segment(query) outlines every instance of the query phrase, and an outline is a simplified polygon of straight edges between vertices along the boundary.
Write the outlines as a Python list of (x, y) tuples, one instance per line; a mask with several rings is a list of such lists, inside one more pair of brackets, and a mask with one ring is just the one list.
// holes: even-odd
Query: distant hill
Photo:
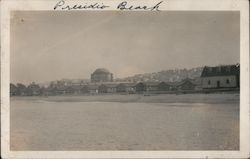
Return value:
[[(174, 82), (178, 82), (186, 78), (196, 79), (196, 78), (200, 77), (203, 67), (196, 67), (198, 68), (186, 69), (177, 69), (165, 70), (158, 72), (149, 73), (141, 74), (137, 74), (129, 77), (121, 78), (117, 78), (113, 80), (116, 82), (137, 82), (146, 81), (155, 82), (159, 81)], [(70, 84), (89, 83), (90, 81), (90, 79), (61, 79), (63, 80), (58, 80), (54, 81), (40, 83), (38, 84), (42, 87), (48, 87), (50, 84), (52, 82), (56, 83), (58, 81), (64, 82)]]
[(133, 76), (122, 78), (118, 78), (114, 80), (117, 82), (126, 82), (124, 81), (130, 82), (149, 81), (159, 81), (174, 82), (178, 82), (186, 78), (196, 79), (196, 78), (200, 77), (203, 67), (196, 67), (198, 68), (186, 69), (177, 69), (165, 70), (158, 72), (149, 73), (141, 74), (137, 74)]
[(63, 79), (59, 80), (51, 81), (44, 82), (37, 84), (41, 87), (48, 87), (51, 83), (55, 83), (59, 81), (62, 82), (69, 83), (67, 84), (82, 83), (86, 83), (90, 82), (90, 79)]

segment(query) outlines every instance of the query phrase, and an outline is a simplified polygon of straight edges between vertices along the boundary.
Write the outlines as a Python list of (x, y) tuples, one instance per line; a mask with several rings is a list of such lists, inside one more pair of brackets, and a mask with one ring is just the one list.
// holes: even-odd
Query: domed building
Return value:
[(95, 70), (91, 75), (91, 82), (112, 82), (113, 80), (113, 74), (108, 71), (107, 69), (103, 68), (99, 68)]

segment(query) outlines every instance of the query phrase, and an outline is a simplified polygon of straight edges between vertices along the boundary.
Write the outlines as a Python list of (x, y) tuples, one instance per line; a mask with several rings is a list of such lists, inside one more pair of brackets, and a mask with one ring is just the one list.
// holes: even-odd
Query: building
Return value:
[(122, 83), (118, 84), (116, 88), (117, 92), (121, 93), (126, 92), (127, 86), (125, 83)]
[(85, 94), (90, 93), (89, 89), (87, 85), (83, 85), (85, 86), (82, 86), (80, 92), (82, 93), (80, 94)]
[(117, 84), (108, 84), (107, 87), (107, 93), (116, 93), (116, 88)]
[(98, 68), (100, 69), (96, 69), (91, 75), (91, 82), (113, 82), (113, 74), (108, 71), (107, 69), (103, 68)]
[(224, 66), (208, 67), (207, 66), (205, 67), (204, 68), (201, 75), (201, 85), (202, 89), (209, 89), (228, 88), (239, 88), (240, 84), (239, 79), (240, 81), (240, 66), (238, 65), (228, 65)]
[(146, 82), (144, 83), (146, 87), (146, 91), (159, 91), (158, 87), (159, 89), (158, 85), (159, 87), (159, 82)]
[(87, 85), (88, 90), (90, 94), (98, 94), (99, 92), (99, 88), (98, 90), (99, 85), (94, 85), (91, 84)]
[(147, 86), (142, 82), (140, 82), (136, 84), (135, 87), (135, 91), (139, 93), (141, 93), (145, 92), (147, 88), (146, 89)]
[(157, 86), (159, 91), (171, 91), (172, 89), (172, 85), (168, 84), (170, 83), (165, 82), (161, 82), (157, 85), (159, 86)]
[(98, 93), (107, 93), (107, 91), (108, 87), (106, 85), (102, 84), (99, 86), (98, 87)]
[(116, 87), (116, 91), (119, 93), (126, 93), (124, 92), (129, 93), (135, 93), (135, 85), (137, 84), (133, 83), (119, 83)]
[(183, 80), (182, 81), (177, 83), (176, 85), (176, 89), (180, 91), (195, 90), (196, 86), (195, 82), (191, 79), (187, 78)]

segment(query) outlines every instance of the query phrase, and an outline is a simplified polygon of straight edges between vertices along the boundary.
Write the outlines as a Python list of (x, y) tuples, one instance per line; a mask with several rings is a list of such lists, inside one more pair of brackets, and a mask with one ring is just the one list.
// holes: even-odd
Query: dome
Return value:
[(112, 82), (113, 80), (113, 74), (108, 71), (107, 69), (103, 68), (99, 68), (95, 70), (91, 75), (91, 82)]
[(107, 69), (103, 68), (99, 68), (95, 70), (94, 73), (94, 74), (99, 73), (97, 74), (102, 73), (108, 74), (107, 73), (109, 74), (110, 73)]

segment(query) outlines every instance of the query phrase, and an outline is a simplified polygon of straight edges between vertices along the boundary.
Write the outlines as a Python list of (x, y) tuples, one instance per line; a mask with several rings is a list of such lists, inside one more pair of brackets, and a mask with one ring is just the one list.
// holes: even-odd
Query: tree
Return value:
[(14, 84), (10, 83), (10, 96), (14, 96), (18, 94), (18, 89)]
[(34, 83), (33, 81), (30, 85), (29, 84), (26, 91), (27, 95), (31, 96), (36, 95), (40, 95), (40, 86), (39, 85)]
[(24, 84), (18, 83), (17, 86), (17, 95), (26, 95), (26, 86)]
[(44, 96), (45, 95), (49, 95), (47, 93), (47, 89), (45, 87), (41, 87), (40, 90), (40, 95)]
[(56, 82), (54, 82), (52, 81), (47, 89), (47, 93), (50, 95), (57, 95), (58, 90)]

